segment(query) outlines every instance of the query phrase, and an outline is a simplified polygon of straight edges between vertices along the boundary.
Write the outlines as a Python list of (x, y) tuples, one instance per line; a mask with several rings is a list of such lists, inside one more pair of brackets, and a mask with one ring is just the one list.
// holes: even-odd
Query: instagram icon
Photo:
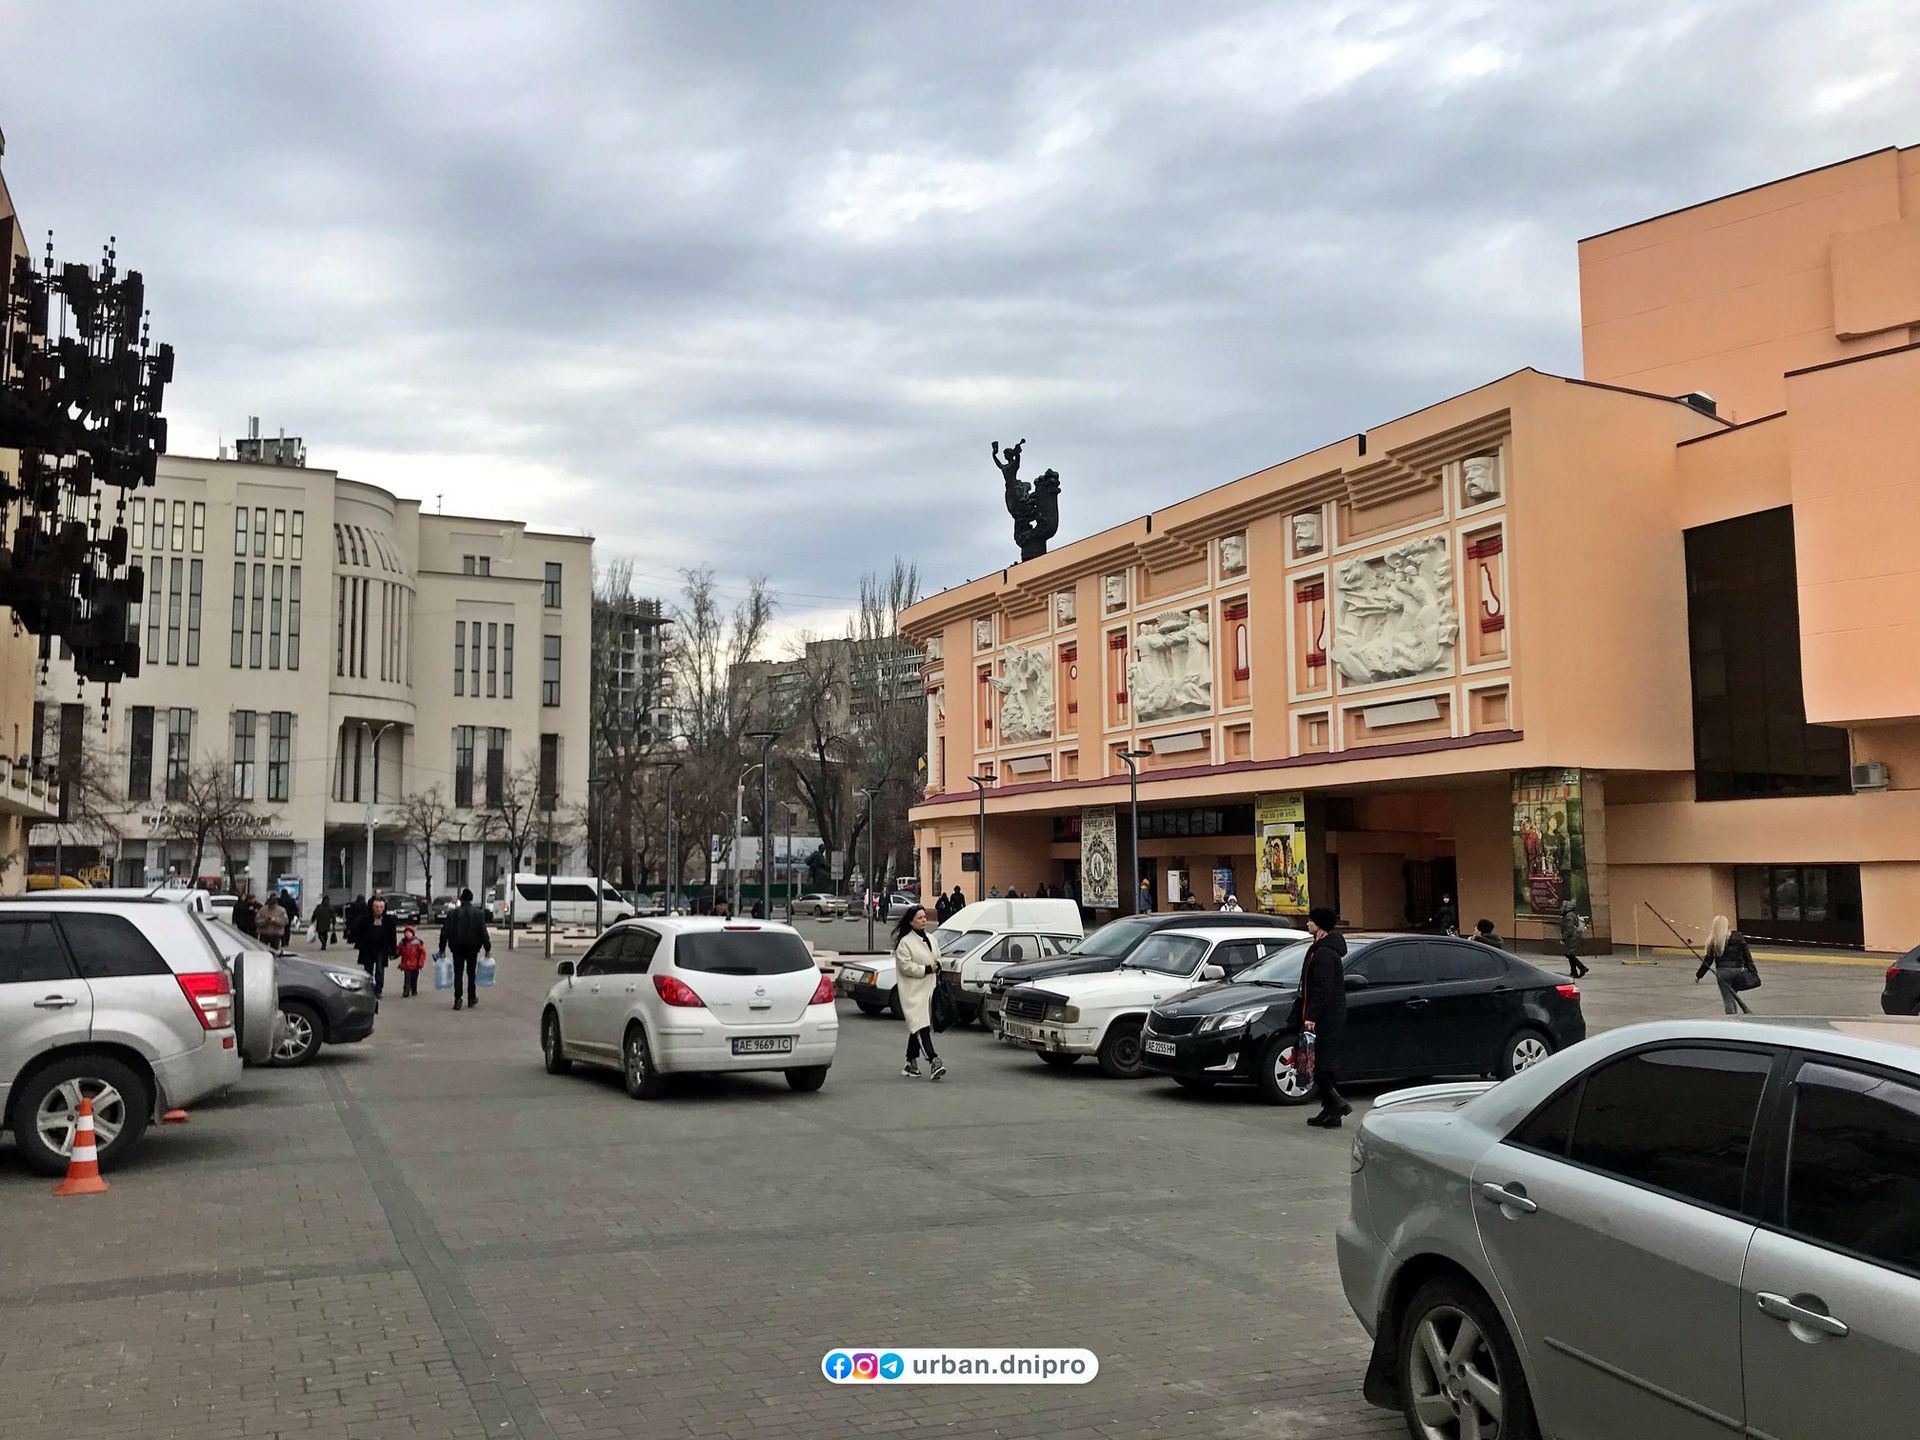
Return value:
[(873, 1381), (878, 1375), (879, 1362), (877, 1354), (873, 1352), (855, 1352), (852, 1357), (852, 1379)]

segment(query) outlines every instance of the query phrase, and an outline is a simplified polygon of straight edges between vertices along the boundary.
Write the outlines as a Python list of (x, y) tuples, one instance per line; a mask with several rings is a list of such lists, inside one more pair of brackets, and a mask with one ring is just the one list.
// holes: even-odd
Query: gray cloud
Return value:
[(1574, 239), (1597, 230), (1889, 143), (1913, 142), (1920, 16), (1896, 0), (1806, 6), (1793, 0), (1191, 4), (836, 3), (202, 4), (0, 7), (8, 65), (8, 178), (29, 227), (56, 227), (64, 254), (83, 253), (110, 232), (148, 276), (157, 327), (181, 352), (170, 408), (176, 449), (208, 452), (253, 413), (307, 437), (313, 458), (406, 494), (592, 532), (654, 577), (709, 562), (731, 583), (765, 571), (803, 620), (900, 550), (945, 584), (1012, 558), (986, 442), (1028, 436), (1032, 460), (1063, 471), (1066, 540), (1528, 364), (1578, 373)]

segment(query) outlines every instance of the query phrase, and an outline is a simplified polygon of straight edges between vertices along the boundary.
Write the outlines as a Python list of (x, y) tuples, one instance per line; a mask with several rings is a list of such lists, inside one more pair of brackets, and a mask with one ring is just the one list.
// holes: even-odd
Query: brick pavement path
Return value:
[[(1199, 1097), (1153, 1082), (1107, 1082), (1086, 1066), (1056, 1073), (970, 1029), (942, 1040), (954, 1076), (941, 1086), (898, 1078), (898, 1022), (844, 1015), (841, 1055), (824, 1092), (794, 1096), (775, 1076), (686, 1083), (662, 1103), (629, 1102), (612, 1075), (545, 1076), (534, 1029), (546, 967), (522, 952), (477, 1012), (453, 1014), (439, 995), (389, 1001), (374, 1039), (296, 1071), (251, 1072), (235, 1095), (154, 1136), (105, 1197), (57, 1202), (0, 1141), (0, 1417), (5, 1440), (80, 1437), (340, 1437), (720, 1437), (761, 1440), (843, 1435), (1267, 1437), (1324, 1440), (1399, 1433), (1357, 1395), (1367, 1344), (1339, 1293), (1331, 1235), (1346, 1206), (1346, 1143), (1238, 1094)], [(880, 1344), (1085, 1345), (1101, 1357), (1101, 1376), (1086, 1388), (833, 1388), (818, 1377), (828, 1347)], [(1682, 966), (1609, 967), (1584, 984), (1595, 1024), (1718, 1008)], [(1870, 1013), (1878, 972), (1811, 966), (1769, 976), (1762, 1009)]]

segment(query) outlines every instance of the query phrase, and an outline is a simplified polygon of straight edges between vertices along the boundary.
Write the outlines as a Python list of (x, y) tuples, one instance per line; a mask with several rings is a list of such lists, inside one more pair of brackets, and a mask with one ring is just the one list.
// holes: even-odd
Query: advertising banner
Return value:
[(1237, 898), (1234, 871), (1231, 867), (1215, 867), (1212, 872), (1213, 908), (1217, 910), (1222, 908), (1230, 897)]
[(1303, 914), (1310, 908), (1307, 867), (1307, 840), (1304, 795), (1299, 791), (1257, 795), (1255, 804), (1256, 880), (1257, 909), (1266, 913)]
[(1081, 861), (1082, 903), (1091, 908), (1118, 909), (1120, 902), (1118, 887), (1119, 875), (1116, 816), (1113, 806), (1087, 808), (1083, 810), (1081, 831), (1082, 856)]
[(1517, 919), (1557, 920), (1564, 900), (1571, 896), (1580, 915), (1590, 914), (1580, 771), (1576, 770), (1515, 771), (1512, 777), (1514, 902)]

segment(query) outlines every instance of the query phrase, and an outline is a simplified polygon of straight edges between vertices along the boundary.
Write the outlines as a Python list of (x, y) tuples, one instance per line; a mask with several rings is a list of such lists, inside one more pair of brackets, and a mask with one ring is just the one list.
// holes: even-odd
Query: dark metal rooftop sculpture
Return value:
[[(17, 474), (0, 473), (0, 535), (12, 538), (0, 548), (0, 604), (11, 608), (18, 625), (39, 637), (43, 662), (56, 638), (65, 643), (80, 679), (110, 682), (138, 673), (139, 653), (130, 635), (129, 616), (142, 591), (143, 571), (131, 561), (125, 518), (127, 492), (151, 484), (167, 439), (161, 399), (174, 370), (172, 347), (152, 344), (140, 272), (120, 272), (111, 240), (96, 267), (54, 263), (50, 239), (43, 266), (22, 255), (0, 289), (0, 449), (20, 452)], [(0, 221), (0, 267), (12, 253), (11, 219)], [(107, 486), (117, 491), (113, 517), (103, 514)]]
[(1004, 479), (1006, 508), (1014, 521), (1014, 539), (1022, 560), (1038, 558), (1046, 553), (1048, 543), (1057, 532), (1059, 523), (1058, 500), (1061, 484), (1059, 472), (1048, 468), (1032, 484), (1019, 480), (1018, 475), (1025, 438), (1003, 450), (997, 441), (992, 444), (993, 459)]

